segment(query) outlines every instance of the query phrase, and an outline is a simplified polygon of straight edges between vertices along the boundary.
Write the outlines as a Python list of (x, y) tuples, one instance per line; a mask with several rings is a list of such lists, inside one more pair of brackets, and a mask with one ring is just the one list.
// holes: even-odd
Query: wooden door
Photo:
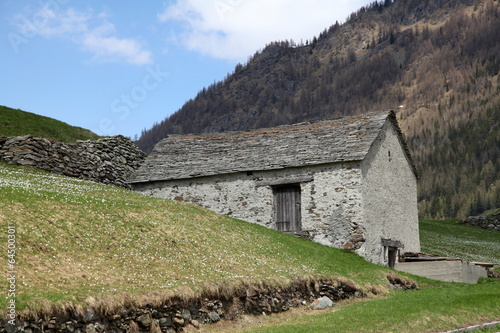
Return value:
[(276, 228), (280, 231), (297, 231), (301, 230), (301, 194), (300, 185), (292, 185), (288, 186), (274, 187), (274, 198), (275, 214)]

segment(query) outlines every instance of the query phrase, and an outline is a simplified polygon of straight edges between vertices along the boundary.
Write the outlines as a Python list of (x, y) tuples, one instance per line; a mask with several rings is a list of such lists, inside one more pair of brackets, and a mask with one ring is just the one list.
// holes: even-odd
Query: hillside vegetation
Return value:
[(10, 108), (4, 106), (0, 106), (0, 136), (20, 136), (30, 134), (36, 137), (40, 137), (62, 142), (73, 142), (77, 140), (85, 140), (98, 139), (98, 135), (86, 129), (75, 127), (54, 119), (32, 113)]
[(158, 141), (171, 133), (207, 132), (249, 129), (303, 121), (329, 118), (380, 109), (396, 109), (401, 126), (406, 136), (420, 175), (419, 210), (422, 218), (463, 217), (500, 207), (500, 133), (498, 129), (500, 117), (500, 2), (491, 0), (399, 0), (395, 1), (374, 2), (352, 14), (344, 24), (335, 23), (312, 40), (301, 44), (291, 41), (274, 42), (252, 56), (248, 63), (237, 65), (233, 74), (203, 90), (174, 114), (144, 131), (137, 143), (148, 153)]

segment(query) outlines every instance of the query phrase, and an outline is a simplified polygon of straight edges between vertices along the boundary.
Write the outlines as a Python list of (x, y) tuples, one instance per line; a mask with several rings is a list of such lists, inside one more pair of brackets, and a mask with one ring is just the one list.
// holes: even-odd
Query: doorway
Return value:
[(297, 231), (301, 231), (301, 190), (300, 185), (289, 185), (285, 186), (273, 187), (276, 229), (284, 232)]
[(387, 255), (388, 265), (389, 267), (394, 269), (397, 259), (398, 252), (398, 248), (394, 247), (387, 247)]

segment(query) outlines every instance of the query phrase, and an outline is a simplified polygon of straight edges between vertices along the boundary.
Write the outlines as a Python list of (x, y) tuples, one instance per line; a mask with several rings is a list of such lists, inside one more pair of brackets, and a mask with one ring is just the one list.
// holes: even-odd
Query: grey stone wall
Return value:
[(85, 179), (107, 184), (111, 184), (127, 188), (129, 187), (126, 181), (133, 171), (138, 168), (145, 158), (145, 154), (130, 140), (123, 136), (108, 137), (92, 141), (78, 141), (74, 143), (63, 143), (41, 138), (36, 138), (30, 135), (13, 137), (0, 137), (0, 159), (9, 163), (34, 167), (42, 169), (58, 174)]
[(487, 216), (471, 216), (464, 220), (463, 223), (484, 229), (494, 231), (500, 231), (500, 214), (496, 214), (496, 215), (485, 217)]
[[(146, 195), (199, 205), (218, 213), (276, 229), (273, 192), (272, 184), (278, 183), (301, 184), (301, 205), (302, 229), (313, 240), (324, 245), (355, 250), (360, 249), (364, 240), (360, 186), (362, 181), (359, 163), (334, 163), (329, 165), (303, 167), (269, 171), (255, 171), (251, 174), (241, 173), (157, 182), (132, 184), (134, 190)], [(306, 181), (302, 181), (305, 176), (310, 178)]]

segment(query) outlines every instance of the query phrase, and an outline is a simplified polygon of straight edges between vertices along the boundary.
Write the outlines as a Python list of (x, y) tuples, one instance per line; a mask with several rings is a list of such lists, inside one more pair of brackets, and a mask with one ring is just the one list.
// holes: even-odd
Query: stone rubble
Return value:
[(128, 188), (126, 181), (133, 172), (141, 165), (145, 158), (145, 154), (129, 139), (121, 135), (103, 138), (92, 141), (77, 141), (73, 143), (61, 143), (42, 138), (36, 138), (30, 135), (11, 137), (0, 137), (0, 159), (9, 163), (39, 168), (58, 174)]

